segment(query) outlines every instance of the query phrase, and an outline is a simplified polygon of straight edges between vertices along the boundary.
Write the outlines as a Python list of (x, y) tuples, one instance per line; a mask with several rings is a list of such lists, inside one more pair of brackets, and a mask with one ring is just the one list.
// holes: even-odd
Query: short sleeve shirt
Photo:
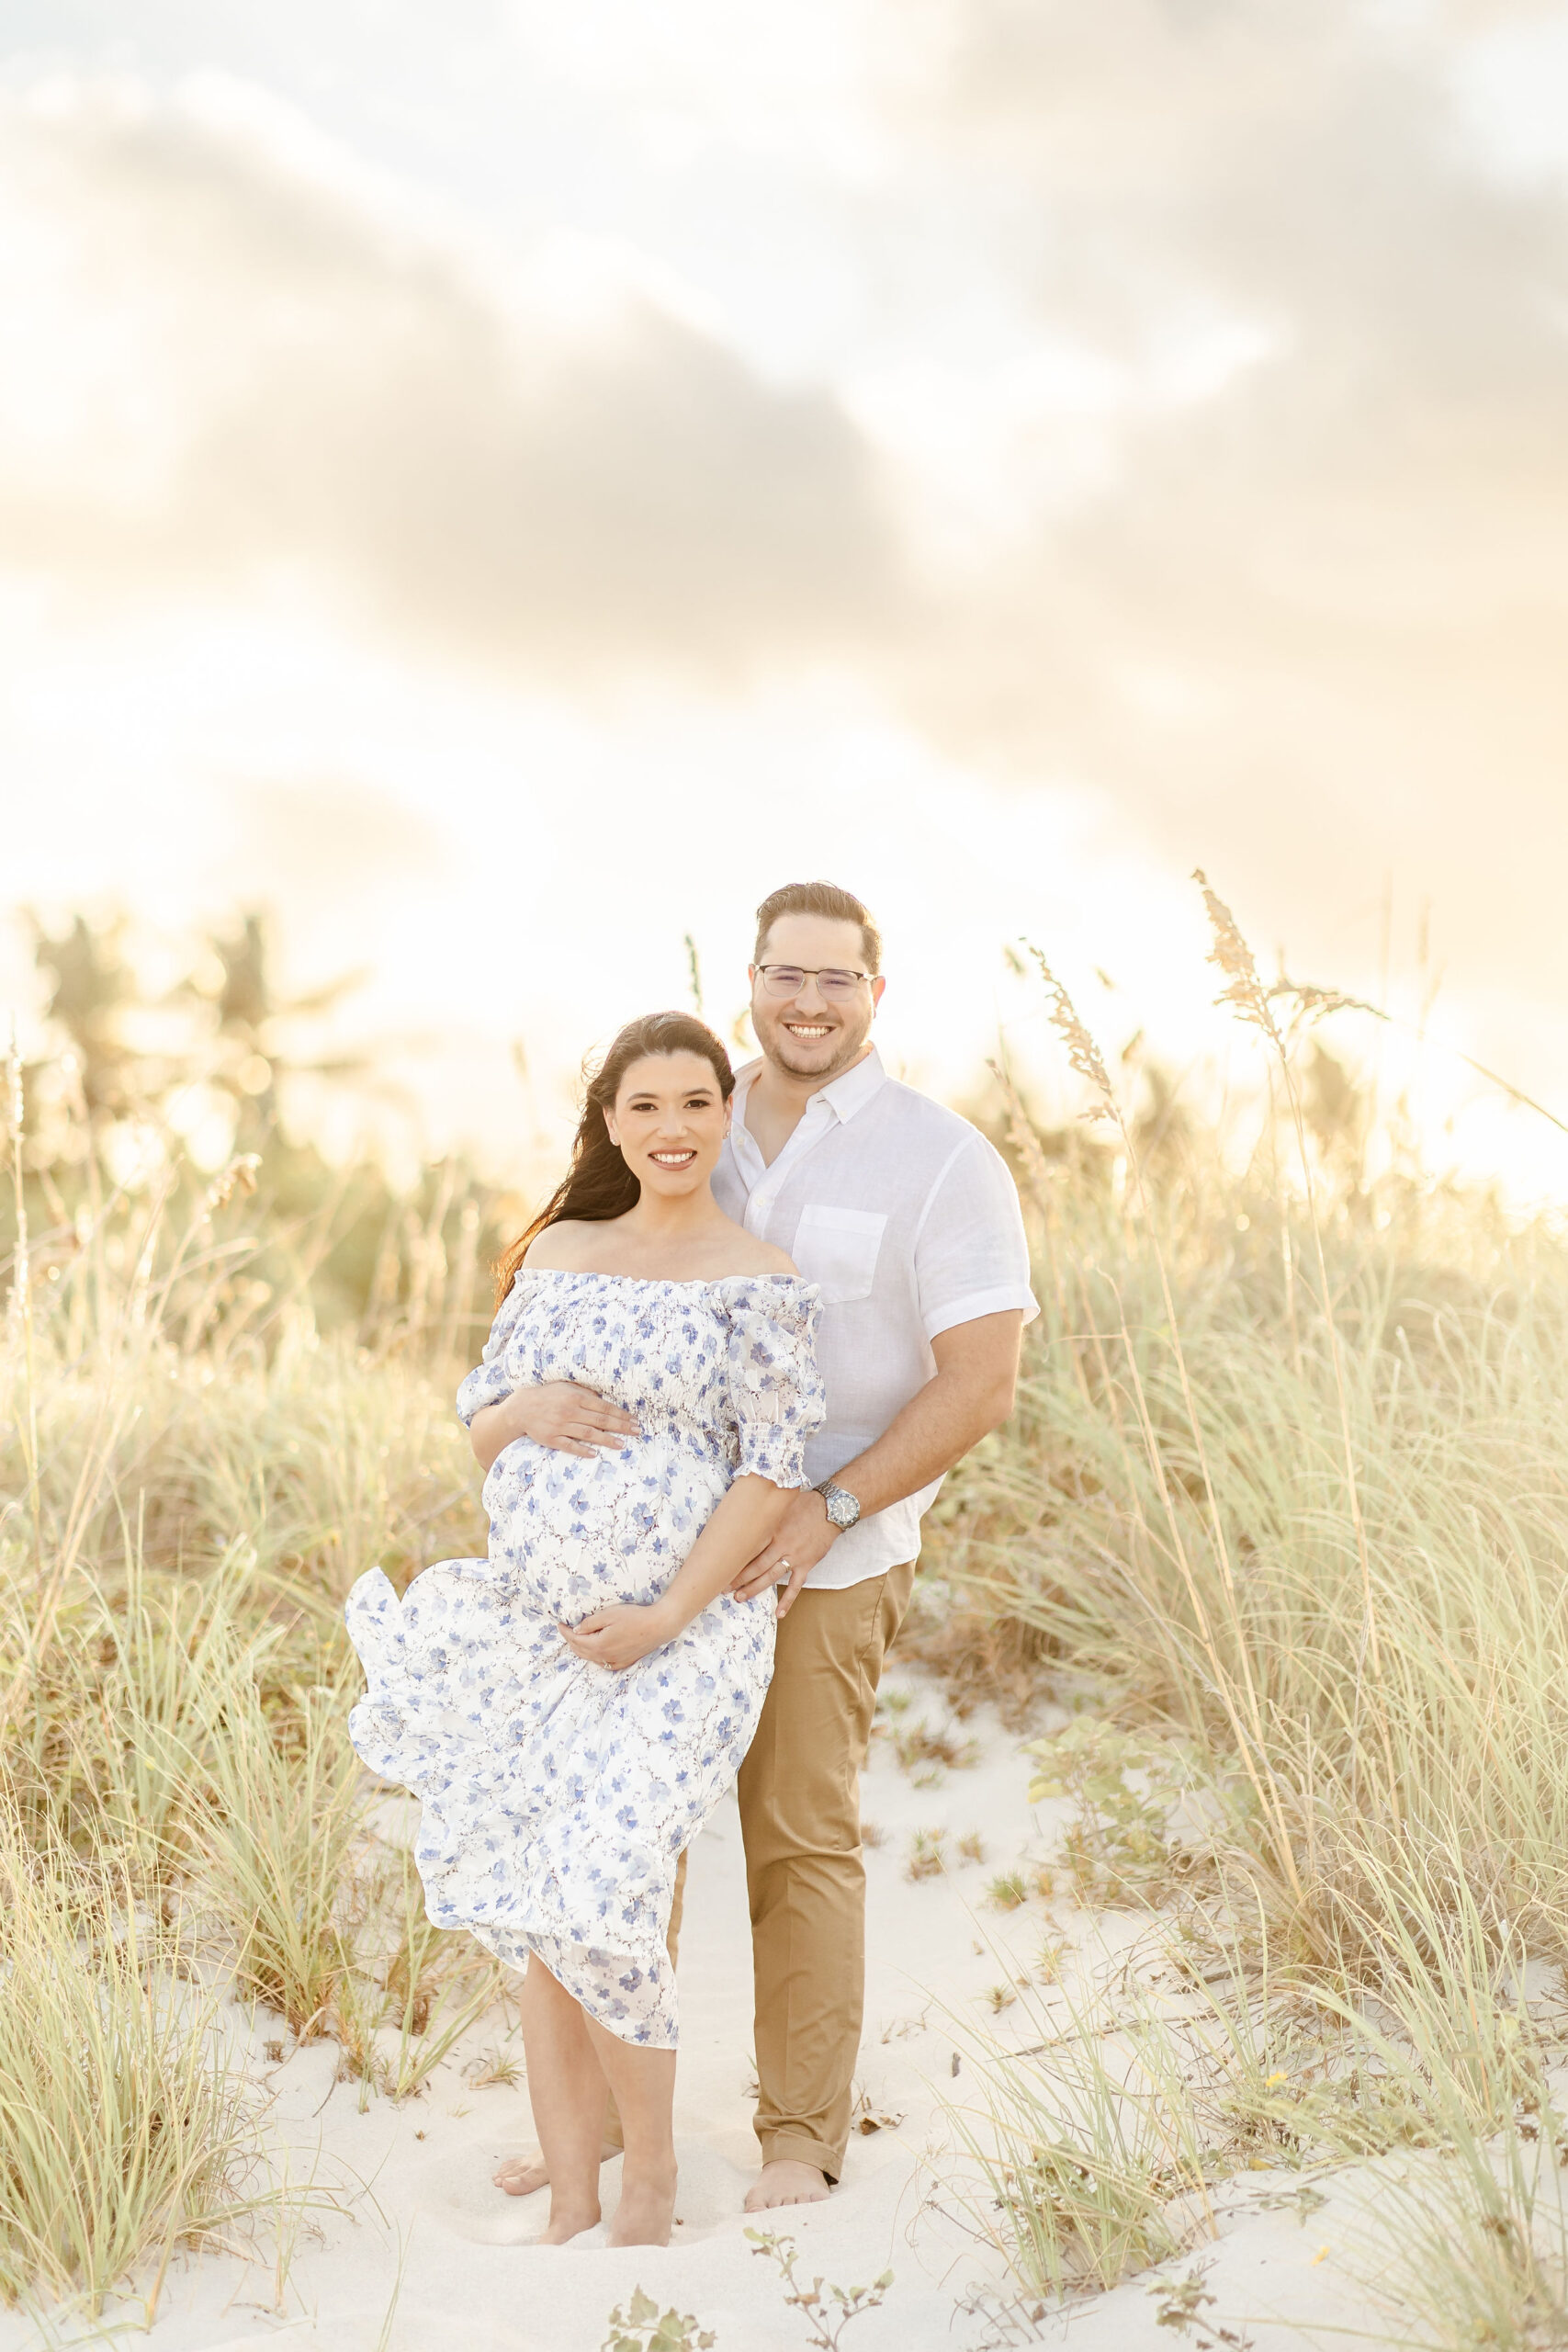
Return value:
[[(814, 1484), (830, 1476), (873, 1443), (937, 1370), (931, 1340), (959, 1324), (1007, 1309), (1037, 1315), (1017, 1188), (1001, 1157), (969, 1121), (888, 1076), (875, 1051), (812, 1096), (795, 1129), (770, 1167), (745, 1125), (745, 1105), (761, 1062), (738, 1073), (731, 1133), (712, 1182), (716, 1199), (747, 1230), (788, 1252), (802, 1274), (820, 1285), (823, 1302), (817, 1349), (827, 1392), (827, 1419), (807, 1446), (807, 1473)], [(921, 1519), (941, 1488), (941, 1478), (841, 1534), (807, 1580), (812, 1588), (839, 1589), (870, 1578), (919, 1554)]]

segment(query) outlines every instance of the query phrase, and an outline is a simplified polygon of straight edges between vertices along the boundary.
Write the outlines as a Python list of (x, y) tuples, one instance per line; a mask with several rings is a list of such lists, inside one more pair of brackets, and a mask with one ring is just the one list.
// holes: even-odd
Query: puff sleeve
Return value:
[(497, 1310), (479, 1364), (466, 1375), (456, 1395), (457, 1413), (466, 1427), (470, 1426), (478, 1412), (509, 1396), (516, 1384), (505, 1369), (505, 1351), (520, 1320), (530, 1281), (526, 1269), (519, 1269), (510, 1290)]
[(825, 1390), (816, 1360), (815, 1341), (821, 1304), (818, 1286), (792, 1275), (738, 1283), (729, 1299), (728, 1382), (739, 1437), (738, 1476), (756, 1475), (783, 1488), (806, 1488), (805, 1444), (825, 1418)]

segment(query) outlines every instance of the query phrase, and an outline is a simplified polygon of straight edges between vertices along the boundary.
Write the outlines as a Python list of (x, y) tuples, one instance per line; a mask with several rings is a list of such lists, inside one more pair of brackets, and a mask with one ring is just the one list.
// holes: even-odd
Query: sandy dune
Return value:
[[(776, 2271), (747, 2241), (740, 2202), (759, 2160), (750, 2125), (750, 1962), (739, 1823), (728, 1803), (694, 1848), (682, 1963), (682, 2047), (677, 2102), (681, 2223), (670, 2250), (611, 2250), (597, 2231), (567, 2249), (534, 2248), (546, 2199), (509, 2200), (489, 2183), (496, 2160), (532, 2143), (523, 2087), (472, 2087), (463, 2069), (503, 2038), (492, 2016), (417, 2098), (400, 2107), (335, 2079), (336, 2046), (320, 2042), (269, 2064), (276, 2020), (233, 2016), (261, 2096), (279, 2178), (315, 2181), (333, 2200), (300, 2226), (280, 2290), (269, 2231), (256, 2232), (254, 2254), (209, 2250), (176, 2258), (164, 2282), (151, 2338), (158, 2352), (252, 2352), (279, 2343), (297, 2352), (600, 2352), (611, 2310), (637, 2286), (716, 2331), (719, 2352), (784, 2352), (810, 2343), (807, 2323), (782, 2301)], [(941, 2102), (967, 2090), (974, 2070), (955, 2062), (955, 2016), (970, 2028), (993, 2022), (990, 1988), (1030, 1964), (1047, 1932), (1107, 1953), (1140, 1932), (1136, 1920), (1093, 1917), (1059, 1900), (1001, 1915), (984, 1900), (987, 1880), (1022, 1857), (1047, 1853), (1060, 1807), (1027, 1805), (1028, 1764), (1013, 1737), (982, 1714), (959, 1731), (979, 1741), (979, 1761), (917, 1784), (880, 1738), (867, 1781), (863, 1812), (886, 1839), (871, 1851), (868, 2009), (858, 2083), (873, 2129), (854, 2137), (842, 2186), (828, 2203), (778, 2217), (801, 2245), (801, 2270), (852, 2287), (894, 2270), (886, 2301), (845, 2331), (851, 2352), (1060, 2342), (1089, 2347), (1172, 2346), (1145, 2279), (1026, 2327), (999, 2261), (962, 2212), (961, 2169)], [(1303, 2323), (1379, 2331), (1336, 2258), (1354, 2223), (1355, 2181), (1348, 2179), (1305, 2219), (1280, 2199), (1279, 2175), (1218, 2193), (1219, 2242), (1196, 2249), (1213, 2297), (1201, 2334), (1227, 2325), (1264, 2348), (1303, 2344)], [(85, 2325), (51, 2331), (0, 2314), (0, 2352), (87, 2339)], [(943, 1830), (951, 1868), (915, 1882), (907, 1873), (914, 1834)], [(946, 1714), (936, 1690), (906, 1669), (888, 1679), (933, 1723)], [(138, 2326), (141, 2308), (130, 2300), (99, 2324)], [(970, 1831), (983, 1841), (983, 1861), (956, 1850)], [(604, 2171), (605, 2210), (613, 2210), (619, 2166)]]

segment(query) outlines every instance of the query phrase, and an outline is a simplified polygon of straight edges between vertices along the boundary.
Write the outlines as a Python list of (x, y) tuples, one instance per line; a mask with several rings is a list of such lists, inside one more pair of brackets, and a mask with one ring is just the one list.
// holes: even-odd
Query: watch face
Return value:
[(836, 1526), (842, 1530), (854, 1524), (859, 1515), (856, 1500), (842, 1489), (833, 1488), (826, 1498), (829, 1515)]

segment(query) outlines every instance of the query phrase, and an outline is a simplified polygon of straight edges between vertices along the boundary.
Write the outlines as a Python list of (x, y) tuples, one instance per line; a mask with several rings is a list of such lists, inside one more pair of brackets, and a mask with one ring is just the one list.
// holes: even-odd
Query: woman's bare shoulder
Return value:
[(587, 1264), (591, 1252), (590, 1238), (602, 1229), (584, 1221), (560, 1219), (545, 1227), (531, 1242), (522, 1262), (526, 1268), (551, 1271), (582, 1271)]
[(778, 1275), (796, 1275), (797, 1270), (786, 1252), (747, 1232), (738, 1225), (734, 1229), (733, 1247), (726, 1253), (733, 1258), (732, 1273), (750, 1276)]

